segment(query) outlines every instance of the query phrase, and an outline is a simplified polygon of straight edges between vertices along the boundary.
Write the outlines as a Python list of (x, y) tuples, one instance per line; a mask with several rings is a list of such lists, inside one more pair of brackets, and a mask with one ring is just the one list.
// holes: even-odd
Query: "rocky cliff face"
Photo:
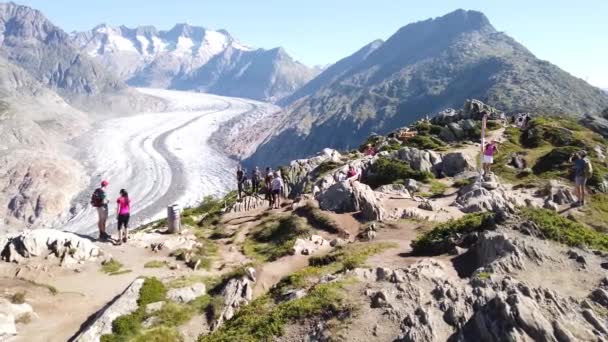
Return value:
[(586, 113), (598, 113), (608, 105), (608, 96), (600, 90), (569, 74), (548, 62), (537, 59), (533, 54), (506, 34), (496, 31), (485, 16), (480, 12), (458, 10), (445, 16), (408, 25), (402, 28), (357, 64), (338, 77), (333, 77), (331, 68), (311, 82), (317, 84), (313, 93), (292, 104), (284, 113), (281, 123), (270, 139), (261, 146), (250, 160), (256, 163), (281, 163), (291, 159), (311, 154), (325, 147), (345, 149), (352, 148), (371, 133), (384, 133), (447, 107), (460, 107), (467, 98), (477, 98), (504, 111), (526, 110), (580, 116)]
[(224, 95), (274, 101), (290, 94), (314, 77), (318, 71), (293, 60), (282, 48), (267, 50), (250, 48), (240, 43), (224, 30), (217, 31), (184, 24), (179, 24), (169, 31), (158, 30), (150, 25), (133, 29), (125, 27), (113, 27), (101, 25), (88, 32), (76, 33), (72, 35), (72, 42), (82, 51), (105, 66), (118, 72), (122, 80), (133, 86), (167, 88), (202, 91)]

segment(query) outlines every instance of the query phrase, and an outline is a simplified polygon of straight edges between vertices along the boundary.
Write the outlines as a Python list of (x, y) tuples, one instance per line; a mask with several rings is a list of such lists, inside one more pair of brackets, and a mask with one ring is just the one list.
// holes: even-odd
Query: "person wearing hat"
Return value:
[(106, 193), (107, 186), (109, 185), (108, 181), (103, 180), (100, 187), (95, 190), (92, 196), (91, 201), (91, 205), (96, 208), (98, 215), (98, 220), (99, 240), (107, 240), (111, 237), (106, 233), (106, 224), (108, 216), (108, 201)]
[(491, 172), (491, 167), (493, 163), (494, 159), (494, 155), (499, 151), (498, 149), (496, 140), (492, 140), (491, 142), (484, 147), (483, 156), (483, 161), (482, 159), (484, 175), (489, 175)]

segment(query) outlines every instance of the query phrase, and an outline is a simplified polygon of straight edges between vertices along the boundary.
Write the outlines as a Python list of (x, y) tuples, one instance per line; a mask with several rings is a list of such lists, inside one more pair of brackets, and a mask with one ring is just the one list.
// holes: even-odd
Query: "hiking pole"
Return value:
[(487, 113), (484, 112), (482, 119), (481, 135), (480, 156), (478, 165), (479, 171), (478, 179), (478, 183), (481, 187), (483, 177), (482, 172), (483, 174), (483, 160), (484, 156), (485, 140), (485, 135), (487, 120)]

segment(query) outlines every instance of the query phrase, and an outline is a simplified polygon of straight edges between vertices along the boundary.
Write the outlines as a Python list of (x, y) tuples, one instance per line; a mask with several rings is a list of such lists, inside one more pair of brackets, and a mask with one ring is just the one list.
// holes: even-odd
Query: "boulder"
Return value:
[(51, 255), (58, 258), (62, 261), (66, 259), (71, 259), (77, 261), (88, 261), (93, 260), (102, 254), (101, 249), (88, 239), (82, 238), (75, 234), (52, 229), (35, 229), (23, 232), (8, 239), (4, 246), (0, 246), (0, 250), (2, 257), (5, 261), (18, 263), (30, 258), (37, 257), (45, 258)]
[(448, 127), (442, 127), (439, 133), (439, 138), (444, 141), (449, 142), (453, 142), (457, 141), (457, 138), (453, 131)]
[(543, 208), (546, 209), (557, 212), (559, 209), (558, 205), (556, 203), (549, 199), (546, 199), (544, 203)]
[(293, 248), (293, 255), (311, 255), (315, 253), (320, 250), (326, 250), (330, 247), (330, 243), (322, 237), (318, 235), (313, 235), (307, 238), (298, 238), (295, 242)]
[(229, 211), (232, 213), (241, 213), (261, 208), (268, 207), (268, 202), (263, 197), (257, 196), (244, 196), (243, 198), (235, 203)]
[(443, 156), (442, 160), (441, 169), (444, 175), (451, 177), (466, 171), (474, 170), (475, 168), (474, 162), (465, 154), (461, 152), (452, 152), (454, 153), (449, 153)]
[(465, 132), (463, 128), (461, 127), (459, 123), (451, 123), (447, 126), (453, 134), (456, 139), (458, 140), (462, 140), (465, 136)]
[(410, 191), (410, 193), (416, 192), (419, 190), (419, 186), (417, 181), (413, 179), (406, 179), (404, 184), (406, 188)]
[(146, 305), (145, 310), (146, 314), (149, 315), (158, 311), (162, 309), (162, 308), (165, 303), (164, 301), (158, 301), (160, 302), (151, 303)]
[(374, 191), (392, 196), (394, 196), (408, 199), (412, 197), (408, 189), (405, 185), (399, 184), (390, 184), (388, 185), (383, 185), (375, 189)]
[(478, 184), (474, 183), (461, 189), (455, 203), (463, 212), (468, 213), (487, 211), (498, 211), (515, 212), (515, 205), (519, 205), (520, 203), (506, 191), (500, 188), (493, 190), (489, 190)]
[(475, 121), (471, 119), (465, 119), (460, 122), (461, 127), (466, 131), (472, 131), (476, 129), (477, 127), (477, 125)]
[(383, 208), (374, 191), (369, 186), (356, 181), (355, 182), (343, 181), (335, 184), (324, 192), (320, 193), (317, 197), (321, 209), (337, 212), (355, 212), (360, 211), (363, 219), (373, 221), (383, 221), (385, 213)]
[(224, 299), (224, 304), (216, 319), (211, 326), (212, 331), (217, 329), (226, 321), (232, 318), (241, 306), (248, 304), (253, 299), (253, 286), (251, 280), (247, 276), (243, 277), (239, 277), (230, 279), (223, 288), (221, 295)]
[(196, 283), (189, 286), (181, 288), (172, 289), (167, 292), (167, 298), (173, 301), (183, 303), (188, 303), (206, 294), (206, 287), (204, 283)]
[(390, 156), (392, 158), (398, 159), (407, 163), (416, 171), (425, 171), (432, 172), (436, 171), (442, 159), (440, 154), (434, 151), (422, 150), (416, 148), (410, 147), (404, 147), (397, 151), (393, 151)]
[(426, 202), (422, 202), (418, 207), (420, 209), (428, 211), (436, 211), (436, 207), (435, 206), (432, 202), (428, 201), (424, 201)]
[(523, 169), (527, 168), (527, 163), (522, 154), (520, 153), (512, 153), (509, 159), (508, 165), (513, 167), (519, 170), (523, 170)]
[(544, 194), (546, 194), (546, 200), (551, 201), (559, 205), (566, 205), (574, 203), (576, 201), (574, 196), (569, 187), (560, 182), (555, 180), (551, 180), (545, 187), (543, 190)]
[(137, 310), (138, 306), (137, 301), (139, 298), (139, 292), (144, 282), (144, 279), (137, 279), (116, 299), (96, 314), (89, 322), (76, 336), (72, 341), (77, 342), (99, 342), (102, 335), (112, 333), (112, 323), (117, 317), (129, 314)]
[(17, 332), (15, 324), (15, 317), (11, 314), (5, 313), (0, 310), (0, 340), (4, 341), (12, 337), (17, 335)]

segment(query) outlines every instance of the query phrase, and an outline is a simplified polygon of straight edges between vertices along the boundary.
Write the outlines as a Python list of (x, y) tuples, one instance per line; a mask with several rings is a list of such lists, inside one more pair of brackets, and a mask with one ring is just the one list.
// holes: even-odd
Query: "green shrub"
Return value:
[(21, 291), (13, 294), (10, 298), (10, 302), (13, 304), (21, 304), (25, 303), (26, 293), (27, 292)]
[(158, 317), (159, 323), (165, 326), (172, 327), (176, 327), (182, 324), (188, 322), (192, 318), (195, 313), (195, 311), (193, 307), (189, 305), (175, 303), (173, 302), (166, 302), (158, 312), (154, 313), (154, 317)]
[(468, 214), (461, 218), (456, 220), (451, 220), (440, 224), (431, 230), (422, 234), (415, 239), (411, 244), (414, 253), (418, 255), (436, 255), (448, 252), (453, 246), (452, 240), (462, 235), (477, 231), (490, 229), (494, 227), (493, 219), (494, 217), (492, 213), (475, 213), (473, 214)]
[(306, 218), (310, 225), (314, 227), (328, 232), (334, 234), (339, 234), (342, 230), (338, 224), (330, 217), (321, 210), (310, 205), (306, 205), (297, 209), (296, 209), (295, 213), (300, 216)]
[(329, 172), (338, 168), (344, 165), (330, 160), (327, 161), (325, 161), (318, 165), (316, 169), (316, 173), (320, 176), (322, 176)]
[(435, 177), (429, 172), (415, 171), (406, 163), (399, 160), (380, 157), (370, 169), (370, 174), (365, 178), (364, 182), (375, 188), (382, 185), (391, 184), (399, 181), (403, 182), (404, 180), (409, 178), (424, 182), (428, 182)]
[(432, 150), (436, 150), (441, 149), (445, 147), (445, 143), (439, 139), (432, 136), (424, 135), (417, 135), (404, 141), (403, 145), (405, 146), (412, 147), (420, 149)]
[(545, 173), (553, 171), (563, 175), (563, 176), (568, 177), (568, 171), (564, 172), (565, 170), (569, 170), (573, 167), (568, 162), (570, 156), (581, 149), (571, 146), (566, 147), (557, 147), (553, 149), (545, 155), (539, 158), (532, 168), (533, 172), (538, 175), (539, 174)]
[(277, 220), (272, 219), (265, 221), (253, 229), (251, 234), (246, 240), (243, 246), (244, 253), (260, 261), (272, 261), (292, 253), (292, 249), (296, 239), (300, 237), (310, 236), (312, 230), (301, 217), (289, 215), (291, 216), (282, 217)]
[(487, 121), (486, 128), (490, 131), (498, 130), (499, 129), (503, 127), (501, 123), (496, 121)]
[(166, 299), (167, 290), (165, 286), (161, 281), (153, 277), (149, 277), (151, 278), (146, 278), (139, 292), (139, 298), (137, 302), (140, 307), (144, 307), (148, 304), (157, 302), (162, 301)]
[(169, 266), (167, 261), (156, 260), (152, 260), (152, 261), (147, 262), (144, 264), (144, 268), (161, 268)]
[(114, 335), (121, 336), (132, 336), (137, 334), (141, 328), (141, 323), (143, 319), (144, 315), (144, 310), (140, 308), (133, 313), (117, 317), (112, 323), (112, 331)]
[(105, 273), (110, 275), (114, 275), (121, 271), (123, 264), (118, 261), (114, 259), (110, 259), (110, 260), (101, 265), (101, 271)]
[(198, 342), (227, 341), (272, 341), (273, 337), (282, 336), (285, 325), (291, 322), (298, 322), (313, 317), (342, 316), (352, 308), (346, 304), (346, 296), (343, 289), (343, 284), (339, 282), (321, 284), (313, 288), (306, 297), (286, 302), (275, 304), (271, 297), (266, 295), (256, 299), (248, 305), (244, 306), (234, 317), (214, 332), (208, 335), (202, 335), (198, 338)]
[(131, 340), (131, 342), (182, 342), (183, 338), (175, 328), (163, 326), (159, 326), (144, 332), (140, 335)]
[(600, 233), (581, 224), (570, 220), (550, 210), (542, 209), (527, 208), (522, 211), (522, 215), (526, 218), (536, 223), (546, 238), (556, 241), (569, 246), (585, 246), (596, 249), (608, 251), (608, 235)]
[(468, 186), (472, 184), (476, 181), (475, 178), (463, 178), (456, 180), (453, 184), (453, 186), (457, 188), (462, 188)]

